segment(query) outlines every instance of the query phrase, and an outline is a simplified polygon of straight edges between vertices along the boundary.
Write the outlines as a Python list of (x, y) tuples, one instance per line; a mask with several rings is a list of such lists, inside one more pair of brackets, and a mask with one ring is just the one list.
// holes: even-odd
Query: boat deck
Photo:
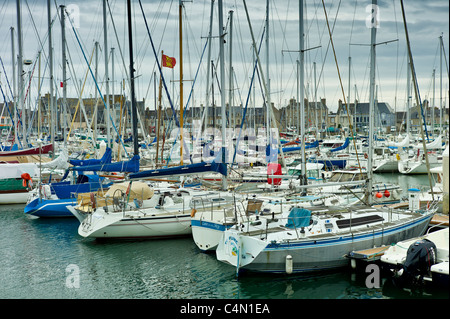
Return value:
[(356, 251), (352, 251), (348, 256), (349, 258), (363, 260), (368, 261), (372, 261), (379, 260), (384, 253), (390, 246), (379, 246), (381, 247), (376, 247), (374, 248)]

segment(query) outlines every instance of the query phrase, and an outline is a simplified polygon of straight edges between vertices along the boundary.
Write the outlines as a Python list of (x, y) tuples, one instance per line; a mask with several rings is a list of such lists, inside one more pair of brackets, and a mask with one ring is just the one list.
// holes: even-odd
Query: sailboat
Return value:
[[(100, 191), (106, 190), (113, 184), (109, 179), (99, 175), (96, 171), (112, 171), (114, 172), (127, 171), (129, 167), (134, 168), (133, 161), (125, 162), (111, 163), (111, 149), (107, 148), (101, 159), (74, 160), (69, 160), (65, 151), (58, 158), (53, 161), (55, 166), (66, 160), (66, 173), (62, 181), (53, 183), (39, 183), (35, 190), (30, 193), (24, 212), (26, 214), (38, 217), (73, 217), (73, 215), (66, 207), (76, 205), (79, 194), (87, 193), (88, 194)], [(69, 168), (69, 163), (75, 165)], [(68, 175), (72, 172), (71, 176)]]
[[(367, 206), (320, 206), (307, 208), (293, 207), (274, 223), (268, 223), (265, 219), (258, 225), (248, 230), (238, 225), (225, 230), (216, 251), (216, 255), (218, 260), (236, 267), (237, 275), (243, 269), (255, 271), (275, 273), (301, 273), (327, 270), (345, 266), (349, 264), (349, 259), (345, 257), (350, 251), (370, 248), (381, 245), (387, 245), (416, 236), (424, 233), (436, 209), (432, 202), (429, 209), (416, 209), (411, 205), (408, 210), (397, 210)], [(372, 113), (374, 104), (375, 74), (375, 48), (376, 28), (372, 25), (371, 34), (370, 105)], [(368, 190), (372, 188), (371, 169), (373, 137), (373, 123), (369, 127), (369, 143), (368, 174), (369, 181)], [(303, 1), (300, 1), (300, 25), (303, 25)], [(371, 4), (376, 5), (377, 1), (373, 0)]]
[(427, 166), (423, 146), (420, 144), (414, 147), (413, 151), (411, 156), (403, 156), (398, 162), (398, 171), (403, 174), (427, 174), (428, 170), (442, 165), (442, 137), (438, 136), (435, 140), (431, 142), (426, 145), (426, 150), (431, 150), (428, 153), (428, 157), (429, 169)]
[(406, 154), (409, 147), (409, 143), (410, 139), (408, 133), (400, 142), (394, 143), (389, 143), (384, 147), (379, 148), (381, 151), (379, 155), (374, 158), (373, 163), (374, 168), (374, 172), (378, 173), (393, 172), (398, 172), (398, 163), (399, 159)]

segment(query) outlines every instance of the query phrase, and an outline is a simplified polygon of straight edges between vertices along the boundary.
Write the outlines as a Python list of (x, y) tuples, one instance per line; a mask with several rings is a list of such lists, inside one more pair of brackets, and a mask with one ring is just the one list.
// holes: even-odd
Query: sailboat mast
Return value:
[[(98, 95), (97, 97), (98, 92), (99, 91), (95, 90), (95, 98), (94, 96), (95, 104), (93, 117), (94, 127), (93, 139), (94, 141), (94, 149), (97, 154), (97, 143), (98, 123)], [(99, 43), (97, 40), (95, 43), (95, 78), (97, 81), (98, 77), (98, 61)]]
[(182, 34), (182, 0), (179, 0), (179, 42), (180, 58), (179, 56), (180, 64), (180, 118), (180, 164), (183, 165), (183, 110), (183, 62), (182, 57), (183, 59)]
[(267, 88), (268, 92), (266, 102), (266, 128), (267, 144), (271, 146), (271, 136), (270, 127), (271, 129), (270, 120), (270, 111), (271, 106), (270, 87), (269, 64), (269, 33), (270, 35), (269, 28), (269, 1), (271, 0), (267, 0), (266, 3), (266, 22), (265, 20), (266, 28), (265, 36), (266, 52), (266, 70), (267, 84)]
[[(223, 18), (223, 0), (218, 0), (219, 20), (219, 48), (220, 68), (221, 102), (221, 106), (222, 128), (222, 150), (221, 148), (222, 156), (222, 163), (226, 164), (226, 160), (225, 150), (226, 146), (225, 142), (226, 138), (226, 121), (225, 98), (226, 91), (225, 88), (225, 81), (224, 48), (224, 39), (225, 33), (224, 35)], [(222, 176), (222, 187), (225, 191), (227, 188), (227, 176)]]
[(443, 116), (442, 107), (443, 106), (442, 101), (442, 61), (443, 45), (442, 34), (439, 38), (440, 44), (440, 134), (442, 137), (443, 129), (442, 120)]
[(411, 119), (411, 113), (410, 115), (411, 109), (411, 74), (409, 54), (407, 58), (408, 63), (407, 68), (407, 115), (406, 113), (407, 121), (406, 129), (407, 131), (407, 135), (408, 137), (411, 131), (410, 129)]
[(208, 39), (208, 54), (207, 63), (206, 88), (205, 109), (204, 111), (205, 115), (204, 126), (206, 130), (209, 120), (209, 90), (210, 72), (211, 68), (210, 68), (209, 64), (211, 60), (211, 51), (212, 35), (213, 13), (214, 4), (214, 0), (211, 0), (210, 17), (210, 21)]
[(229, 13), (229, 99), (229, 114), (233, 116), (230, 117), (230, 123), (232, 123), (232, 127), (234, 131), (235, 126), (234, 117), (234, 110), (232, 100), (233, 102), (233, 83), (232, 78), (233, 80), (232, 53), (232, 40), (233, 34), (232, 36), (233, 28), (233, 10), (230, 10)]
[(38, 138), (40, 138), (40, 134), (41, 118), (41, 100), (40, 96), (41, 86), (41, 55), (42, 51), (39, 51), (38, 60), (38, 121), (37, 128)]
[(66, 47), (65, 24), (65, 6), (61, 4), (60, 8), (61, 12), (61, 23), (62, 45), (62, 65), (63, 77), (62, 81), (63, 89), (63, 101), (61, 111), (63, 115), (63, 126), (64, 130), (63, 132), (64, 142), (64, 146), (68, 145), (67, 144), (67, 107), (67, 93), (66, 70)]
[(135, 90), (134, 75), (135, 69), (134, 71), (133, 50), (132, 32), (131, 11), (131, 0), (127, 0), (127, 4), (128, 26), (129, 48), (130, 64), (129, 69), (130, 67), (130, 81), (131, 93), (132, 115), (132, 122), (134, 149), (134, 155), (139, 155), (138, 143), (137, 126), (137, 112), (136, 105)]
[(14, 144), (18, 145), (19, 144), (18, 135), (18, 122), (17, 113), (18, 109), (17, 106), (18, 102), (17, 97), (17, 93), (16, 74), (16, 70), (14, 66), (15, 64), (15, 54), (14, 33), (14, 29), (15, 28), (11, 27), (11, 37), (12, 51), (13, 81), (13, 88), (14, 94), (13, 98), (14, 106)]
[(300, 180), (302, 185), (307, 185), (306, 172), (306, 165), (305, 142), (305, 116), (304, 93), (304, 29), (303, 6), (303, 0), (299, 0), (299, 36), (300, 36), (299, 43), (300, 64), (299, 77), (299, 84), (300, 96), (299, 100), (300, 106), (300, 118), (301, 152), (301, 158), (302, 156), (301, 165), (301, 174), (302, 178)]
[(374, 20), (371, 26), (370, 66), (370, 76), (369, 99), (369, 134), (368, 153), (367, 176), (368, 181), (367, 192), (368, 192), (367, 197), (369, 205), (373, 204), (372, 191), (373, 184), (372, 179), (372, 172), (373, 162), (372, 164), (374, 142), (373, 135), (374, 123), (375, 93), (375, 77), (376, 55), (376, 32), (378, 25), (378, 20), (376, 8), (377, 4), (377, 0), (372, 0), (372, 10), (375, 15)]
[[(106, 123), (107, 141), (107, 146), (111, 148), (111, 136), (110, 129), (111, 125), (110, 120), (110, 112), (109, 89), (109, 80), (108, 59), (108, 55), (107, 32), (107, 28), (106, 5), (106, 0), (103, 0), (103, 14), (104, 36), (104, 46), (105, 70), (105, 76), (106, 98), (106, 118), (105, 125)], [(137, 135), (133, 135), (133, 140), (138, 139)]]
[[(49, 56), (49, 75), (50, 73), (49, 82), (50, 89), (49, 92), (50, 96), (49, 101), (50, 121), (50, 128), (51, 142), (54, 148), (55, 147), (54, 143), (55, 131), (55, 118), (53, 92), (53, 61), (52, 34), (51, 11), (51, 0), (47, 0), (47, 10), (48, 34)], [(54, 158), (54, 152), (52, 152), (52, 158)]]
[(21, 11), (21, 7), (20, 0), (16, 0), (17, 9), (17, 13), (18, 47), (18, 59), (17, 63), (18, 71), (18, 81), (19, 85), (18, 90), (17, 106), (21, 105), (20, 106), (22, 111), (21, 119), (22, 125), (22, 139), (24, 142), (26, 138), (25, 117), (25, 109), (23, 101), (23, 94), (22, 96), (24, 84), (23, 79), (23, 43), (22, 32)]
[(435, 69), (433, 69), (432, 78), (433, 94), (431, 107), (432, 117), (432, 121), (431, 125), (432, 127), (432, 131), (431, 131), (433, 138), (434, 136), (435, 118), (435, 81)]

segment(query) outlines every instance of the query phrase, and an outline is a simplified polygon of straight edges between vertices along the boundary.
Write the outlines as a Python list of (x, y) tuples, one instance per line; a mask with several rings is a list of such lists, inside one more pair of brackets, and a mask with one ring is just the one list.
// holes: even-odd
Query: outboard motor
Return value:
[(436, 248), (435, 244), (431, 241), (427, 239), (420, 239), (409, 246), (407, 253), (406, 260), (403, 265), (403, 272), (401, 275), (404, 280), (415, 283), (420, 283), (425, 275), (429, 274), (431, 266), (436, 263)]

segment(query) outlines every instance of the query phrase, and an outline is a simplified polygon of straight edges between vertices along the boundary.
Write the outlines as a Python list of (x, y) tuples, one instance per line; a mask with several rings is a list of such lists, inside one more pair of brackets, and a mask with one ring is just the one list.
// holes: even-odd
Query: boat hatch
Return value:
[(378, 215), (370, 215), (368, 216), (360, 217), (356, 218), (348, 219), (337, 220), (336, 223), (339, 228), (345, 228), (358, 226), (377, 222), (384, 221), (384, 218)]

